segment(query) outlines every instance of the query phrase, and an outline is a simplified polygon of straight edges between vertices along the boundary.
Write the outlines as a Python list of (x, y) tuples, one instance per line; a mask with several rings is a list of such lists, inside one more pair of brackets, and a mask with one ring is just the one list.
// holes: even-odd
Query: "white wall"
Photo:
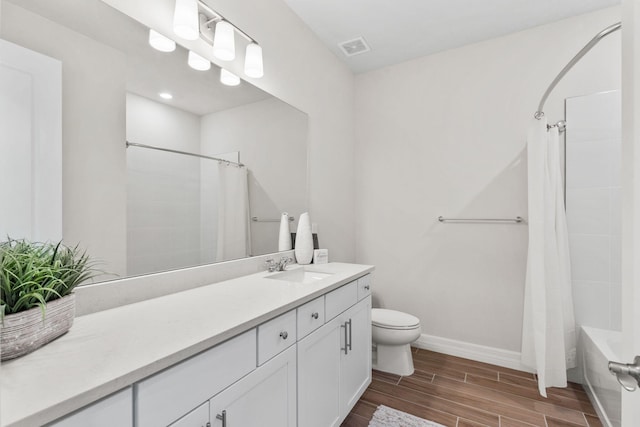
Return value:
[(621, 329), (621, 151), (621, 104), (620, 91), (568, 98), (566, 108), (567, 122), (571, 124), (566, 136), (566, 205), (571, 257), (571, 266), (576, 323), (580, 325), (617, 330)]
[[(200, 264), (200, 160), (193, 157), (129, 146), (127, 155), (127, 275), (141, 274)], [(196, 153), (200, 152), (200, 116), (130, 93), (127, 93), (126, 110), (126, 137), (130, 142)]]
[[(527, 128), (541, 96), (553, 78), (577, 51), (599, 31), (620, 19), (619, 8), (612, 8), (418, 59), (356, 76), (357, 181), (356, 186), (357, 208), (356, 261), (376, 265), (375, 304), (409, 312), (419, 317), (425, 334), (512, 352), (520, 352), (527, 233), (526, 225), (440, 224), (437, 216), (494, 218), (526, 216), (526, 158), (524, 154)], [(620, 35), (615, 33), (604, 40), (579, 63), (556, 89), (547, 102), (546, 112), (551, 122), (563, 118), (564, 97), (620, 88)]]
[[(78, 244), (97, 260), (108, 260), (108, 272), (124, 275), (126, 267), (126, 186), (124, 141), (125, 137), (125, 83), (126, 67), (124, 54), (7, 2), (3, 2), (1, 21), (2, 38), (60, 60), (62, 64), (62, 151), (63, 224), (62, 235), (67, 244)], [(24, 22), (30, 22), (29, 31), (25, 31)], [(72, 50), (68, 49), (69, 44), (76, 47)]]
[[(291, 226), (294, 231), (300, 214), (306, 210), (306, 201), (304, 196), (307, 190), (307, 146), (308, 124), (306, 115), (277, 99), (271, 98), (266, 100), (203, 116), (202, 121), (202, 153), (212, 156), (231, 151), (240, 151), (240, 162), (247, 164), (249, 175), (249, 194), (251, 215), (263, 219), (279, 219), (281, 212), (285, 211), (296, 217), (296, 223)], [(251, 232), (252, 254), (274, 253), (278, 251), (279, 222), (262, 222), (251, 222)]]
[[(312, 221), (319, 223), (321, 245), (330, 249), (331, 259), (349, 262), (355, 259), (355, 214), (354, 105), (354, 77), (350, 70), (331, 53), (281, 0), (217, 0), (206, 2), (261, 43), (263, 48), (265, 75), (262, 79), (247, 79), (257, 86), (308, 114), (309, 118), (309, 208)], [(172, 35), (171, 22), (174, 0), (157, 0), (151, 12), (144, 0), (104, 0), (109, 4), (126, 13), (148, 26)], [(213, 60), (209, 46), (202, 41), (183, 43), (187, 47), (242, 76), (243, 54), (230, 64)]]

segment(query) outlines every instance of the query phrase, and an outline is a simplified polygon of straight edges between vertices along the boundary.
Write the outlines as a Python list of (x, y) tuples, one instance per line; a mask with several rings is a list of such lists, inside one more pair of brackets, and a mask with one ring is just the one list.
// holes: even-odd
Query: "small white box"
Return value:
[(313, 263), (316, 264), (324, 264), (328, 263), (328, 249), (316, 249), (315, 251), (314, 249)]

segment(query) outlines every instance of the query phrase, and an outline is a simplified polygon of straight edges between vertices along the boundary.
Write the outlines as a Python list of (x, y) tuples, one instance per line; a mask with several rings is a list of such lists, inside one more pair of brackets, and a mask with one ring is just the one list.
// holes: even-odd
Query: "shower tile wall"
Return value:
[[(127, 275), (144, 274), (200, 264), (200, 160), (191, 157), (133, 147), (126, 150), (127, 162)], [(144, 144), (172, 148), (189, 152), (198, 152), (200, 144), (200, 120), (198, 116), (128, 92), (126, 107), (126, 136), (129, 141)]]
[(590, 95), (567, 98), (566, 103), (567, 132), (566, 137), (566, 204), (571, 256), (573, 291), (576, 321), (580, 325), (617, 330), (621, 329), (621, 255), (620, 250), (621, 238), (620, 159), (621, 153), (621, 102), (618, 90)]

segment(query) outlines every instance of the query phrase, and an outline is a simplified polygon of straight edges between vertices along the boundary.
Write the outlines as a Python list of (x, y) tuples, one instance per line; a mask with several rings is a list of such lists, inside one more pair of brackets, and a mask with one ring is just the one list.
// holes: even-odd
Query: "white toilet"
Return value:
[(413, 375), (414, 368), (410, 345), (414, 341), (418, 339), (421, 333), (421, 326), (418, 318), (409, 314), (393, 310), (377, 308), (373, 308), (371, 313), (372, 323), (372, 340), (375, 347), (373, 362), (373, 369), (403, 376)]

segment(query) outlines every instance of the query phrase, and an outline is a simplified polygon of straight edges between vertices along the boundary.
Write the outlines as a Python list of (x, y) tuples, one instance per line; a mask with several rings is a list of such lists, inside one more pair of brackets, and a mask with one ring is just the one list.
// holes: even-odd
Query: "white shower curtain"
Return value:
[(218, 235), (216, 257), (216, 261), (222, 261), (246, 257), (250, 255), (250, 238), (249, 215), (247, 168), (222, 164), (218, 166), (219, 177), (218, 202)]
[(540, 120), (533, 119), (527, 140), (528, 162), (528, 211), (529, 239), (525, 289), (522, 347), (521, 359), (523, 364), (535, 370), (538, 377), (539, 394), (546, 397), (546, 387), (567, 387), (566, 369), (575, 367), (576, 357), (576, 335), (571, 286), (569, 250), (560, 159), (559, 133), (556, 127), (547, 130), (547, 121), (544, 117)]

